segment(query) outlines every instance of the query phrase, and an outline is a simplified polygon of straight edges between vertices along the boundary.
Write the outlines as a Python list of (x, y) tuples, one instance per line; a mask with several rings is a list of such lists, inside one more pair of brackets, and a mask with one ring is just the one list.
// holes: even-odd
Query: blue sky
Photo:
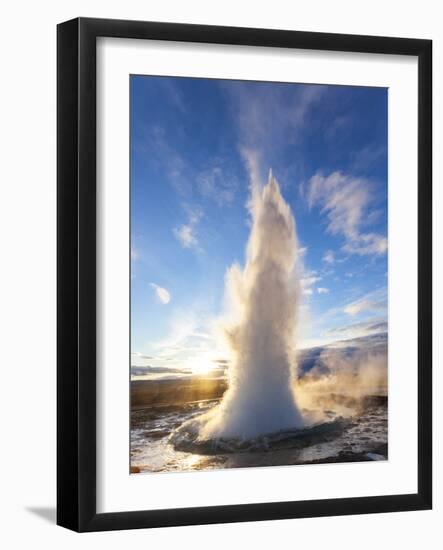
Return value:
[(298, 345), (304, 348), (386, 331), (387, 305), (387, 89), (141, 76), (131, 76), (131, 348), (133, 365), (150, 365), (158, 372), (185, 368), (200, 372), (223, 362), (223, 350), (215, 336), (217, 323), (224, 311), (224, 278), (227, 268), (235, 262), (243, 264), (250, 223), (247, 206), (250, 181), (265, 183), (270, 167), (296, 219), (303, 293), (300, 315)]

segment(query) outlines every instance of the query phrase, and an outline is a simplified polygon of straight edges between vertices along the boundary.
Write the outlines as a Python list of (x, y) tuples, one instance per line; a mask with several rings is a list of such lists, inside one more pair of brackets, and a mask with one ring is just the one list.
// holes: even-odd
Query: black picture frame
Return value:
[[(58, 61), (57, 94), (57, 180), (58, 184), (57, 217), (57, 317), (57, 455), (57, 524), (78, 532), (295, 518), (431, 509), (432, 503), (432, 163), (432, 44), (430, 40), (223, 27), (168, 23), (79, 18), (59, 24), (57, 34)], [(416, 494), (235, 505), (112, 513), (96, 513), (96, 251), (96, 41), (97, 37), (107, 37), (288, 48), (417, 56), (418, 60), (418, 355), (418, 490)]]

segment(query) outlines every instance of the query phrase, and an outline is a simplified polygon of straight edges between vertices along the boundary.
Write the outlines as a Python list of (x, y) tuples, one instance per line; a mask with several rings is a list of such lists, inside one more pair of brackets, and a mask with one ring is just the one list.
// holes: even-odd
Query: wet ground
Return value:
[(383, 396), (367, 396), (358, 400), (335, 396), (337, 407), (324, 410), (324, 422), (309, 429), (268, 435), (250, 442), (226, 441), (196, 446), (191, 439), (173, 436), (184, 422), (211, 409), (218, 403), (218, 399), (193, 402), (176, 406), (159, 406), (133, 410), (131, 414), (131, 469), (132, 473), (202, 470), (229, 468), (341, 462), (356, 462), (372, 460), (387, 460), (388, 446), (387, 398)]

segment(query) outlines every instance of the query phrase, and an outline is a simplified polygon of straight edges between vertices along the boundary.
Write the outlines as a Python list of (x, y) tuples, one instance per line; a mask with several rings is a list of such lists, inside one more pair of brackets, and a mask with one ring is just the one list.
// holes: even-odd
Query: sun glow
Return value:
[(193, 374), (203, 375), (210, 373), (214, 369), (214, 365), (210, 358), (204, 356), (202, 357), (193, 359), (190, 365)]

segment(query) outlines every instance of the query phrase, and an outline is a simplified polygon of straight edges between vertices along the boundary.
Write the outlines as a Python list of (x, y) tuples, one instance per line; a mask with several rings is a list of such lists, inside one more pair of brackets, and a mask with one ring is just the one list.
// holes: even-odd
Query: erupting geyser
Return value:
[(233, 320), (224, 324), (223, 329), (230, 349), (229, 386), (221, 402), (208, 413), (185, 423), (177, 432), (176, 439), (187, 434), (187, 439), (196, 442), (221, 439), (233, 439), (247, 440), (265, 434), (304, 427), (303, 418), (297, 406), (293, 388), (293, 373), (295, 357), (295, 327), (300, 284), (296, 266), (298, 246), (294, 219), (289, 206), (282, 197), (278, 183), (270, 173), (268, 182), (263, 188), (253, 188), (251, 200), (252, 225), (246, 255), (246, 264), (243, 270), (237, 265), (233, 265), (228, 271), (226, 278), (226, 290), (231, 303)]

